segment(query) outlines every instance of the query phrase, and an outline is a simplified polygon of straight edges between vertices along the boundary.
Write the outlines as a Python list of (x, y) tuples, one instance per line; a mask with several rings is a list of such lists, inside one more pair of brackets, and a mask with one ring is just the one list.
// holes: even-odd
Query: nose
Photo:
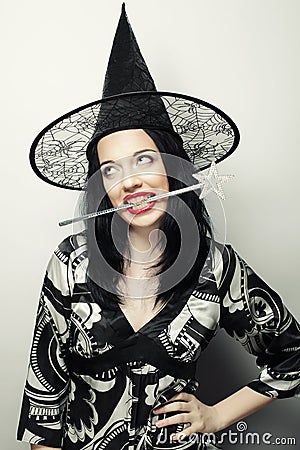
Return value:
[(141, 178), (137, 175), (139, 174), (132, 174), (124, 178), (122, 182), (124, 191), (127, 192), (131, 192), (135, 190), (137, 188), (141, 187), (143, 183)]

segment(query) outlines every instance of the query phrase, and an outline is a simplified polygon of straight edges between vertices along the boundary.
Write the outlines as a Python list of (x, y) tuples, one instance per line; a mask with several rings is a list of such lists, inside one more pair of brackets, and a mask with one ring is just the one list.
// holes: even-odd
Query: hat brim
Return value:
[[(143, 96), (159, 96), (163, 102), (174, 130), (182, 139), (184, 148), (196, 170), (199, 171), (209, 167), (212, 161), (219, 162), (228, 157), (236, 148), (240, 139), (238, 128), (230, 117), (217, 107), (205, 101), (186, 95), (169, 92), (156, 91), (140, 92), (127, 93), (104, 98), (79, 107), (65, 114), (52, 122), (39, 133), (32, 144), (30, 151), (30, 163), (34, 171), (43, 181), (58, 187), (75, 190), (84, 190), (87, 182), (88, 161), (86, 155), (87, 147), (95, 132), (101, 104), (108, 102), (115, 102), (116, 99), (137, 98), (141, 100)], [(138, 128), (132, 123), (117, 129)], [(143, 128), (160, 128), (150, 122)], [(114, 127), (111, 132), (118, 131)]]

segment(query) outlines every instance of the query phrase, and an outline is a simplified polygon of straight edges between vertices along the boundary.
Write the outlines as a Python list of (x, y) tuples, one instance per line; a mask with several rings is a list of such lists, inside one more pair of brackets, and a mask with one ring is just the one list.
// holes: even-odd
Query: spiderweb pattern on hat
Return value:
[[(235, 125), (229, 117), (224, 117), (225, 114), (209, 104), (187, 96), (178, 96), (166, 93), (153, 92), (149, 94), (144, 93), (126, 94), (123, 99), (124, 101), (104, 99), (81, 108), (54, 122), (41, 132), (32, 145), (31, 163), (37, 175), (49, 183), (70, 189), (81, 190), (85, 188), (88, 162), (86, 156), (87, 146), (99, 125), (99, 119), (104, 130), (107, 125), (107, 134), (110, 128), (115, 129), (138, 128), (142, 126), (137, 123), (136, 112), (140, 101), (151, 103), (151, 98), (156, 95), (160, 97), (164, 104), (174, 130), (182, 138), (184, 148), (197, 169), (201, 170), (209, 166), (212, 161), (218, 162), (233, 152), (238, 143), (238, 132)], [(144, 108), (153, 113), (138, 117), (143, 124), (142, 128), (162, 128), (160, 117), (153, 109), (156, 103), (152, 102), (151, 107)], [(106, 118), (101, 115), (101, 104), (105, 102), (113, 103), (113, 108), (110, 112), (107, 123)]]

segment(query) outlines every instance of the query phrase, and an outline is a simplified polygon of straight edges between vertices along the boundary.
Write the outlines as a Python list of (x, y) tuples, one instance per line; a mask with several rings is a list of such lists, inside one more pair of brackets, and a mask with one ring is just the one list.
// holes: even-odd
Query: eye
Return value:
[(108, 177), (106, 178), (113, 176), (116, 171), (116, 169), (112, 166), (104, 166), (106, 167), (102, 169), (102, 172), (103, 176)]
[(146, 164), (150, 162), (153, 162), (153, 157), (149, 155), (142, 155), (138, 157), (137, 160), (140, 164)]

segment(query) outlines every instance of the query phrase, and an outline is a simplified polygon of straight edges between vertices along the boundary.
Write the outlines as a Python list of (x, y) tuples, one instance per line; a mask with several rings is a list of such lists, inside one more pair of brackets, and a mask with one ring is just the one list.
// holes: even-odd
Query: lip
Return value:
[[(135, 215), (143, 213), (152, 209), (155, 204), (155, 201), (147, 203), (144, 206), (138, 209), (128, 208), (127, 211), (132, 214)], [(127, 199), (130, 203), (129, 199), (134, 198), (145, 195), (149, 195), (150, 194), (155, 195), (155, 193), (153, 192), (146, 192), (142, 191), (144, 192), (137, 192), (133, 194), (130, 194), (124, 197), (123, 202), (124, 203)]]
[(131, 198), (135, 198), (137, 197), (152, 194), (150, 195), (155, 195), (155, 193), (150, 191), (141, 191), (137, 192), (133, 194), (126, 195), (123, 199), (123, 203), (125, 203), (125, 201)]

